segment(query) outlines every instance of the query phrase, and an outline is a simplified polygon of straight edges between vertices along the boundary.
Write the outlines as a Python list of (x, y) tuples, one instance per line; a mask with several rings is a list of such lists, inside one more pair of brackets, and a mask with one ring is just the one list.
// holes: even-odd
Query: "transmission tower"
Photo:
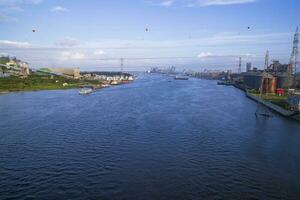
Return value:
[(121, 68), (121, 72), (123, 72), (124, 64), (124, 58), (121, 58), (120, 61)]
[(269, 68), (269, 51), (267, 50), (265, 57), (265, 61), (264, 68), (265, 69)]
[(297, 72), (297, 67), (299, 63), (299, 35), (298, 28), (297, 26), (296, 33), (294, 34), (293, 47), (293, 48), (290, 60), (290, 65), (292, 73), (296, 74)]
[(242, 63), (242, 59), (243, 58), (239, 57), (239, 65), (238, 72), (240, 75), (241, 71)]

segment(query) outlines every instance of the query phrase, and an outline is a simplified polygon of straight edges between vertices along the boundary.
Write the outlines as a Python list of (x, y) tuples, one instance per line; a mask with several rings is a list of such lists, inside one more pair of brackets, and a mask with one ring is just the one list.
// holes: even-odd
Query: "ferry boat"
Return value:
[(190, 78), (183, 76), (175, 76), (174, 79), (177, 80), (188, 80)]
[(82, 95), (86, 95), (91, 93), (94, 91), (90, 88), (82, 88), (81, 90), (80, 88), (79, 94)]

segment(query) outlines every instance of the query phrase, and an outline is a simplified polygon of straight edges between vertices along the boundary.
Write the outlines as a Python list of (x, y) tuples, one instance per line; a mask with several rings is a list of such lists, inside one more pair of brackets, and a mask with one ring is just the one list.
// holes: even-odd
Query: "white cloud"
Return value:
[(0, 23), (3, 22), (13, 22), (17, 21), (17, 18), (15, 17), (16, 13), (23, 11), (23, 10), (22, 6), (29, 5), (36, 5), (42, 2), (42, 0), (0, 0)]
[(165, 7), (169, 7), (172, 6), (175, 1), (173, 0), (165, 0), (160, 4)]
[(194, 3), (197, 5), (202, 6), (218, 6), (227, 5), (242, 4), (253, 3), (257, 1), (258, 0), (198, 0)]
[(79, 45), (80, 42), (75, 38), (71, 37), (67, 37), (57, 43), (57, 45), (64, 47), (73, 47)]
[(24, 5), (36, 5), (42, 2), (44, 0), (0, 0), (0, 5), (3, 6), (9, 6)]
[(95, 55), (104, 55), (106, 53), (102, 50), (97, 50), (92, 53)]
[(30, 43), (26, 42), (11, 41), (7, 40), (0, 40), (0, 48), (28, 48), (33, 46)]
[(72, 60), (84, 59), (85, 58), (85, 54), (80, 52), (74, 52), (64, 51), (66, 52), (62, 52), (61, 57), (62, 55), (62, 59), (67, 60), (71, 59)]
[[(55, 64), (65, 66), (80, 66), (84, 67), (101, 66), (110, 66), (114, 67), (119, 66), (119, 62), (118, 58), (124, 57), (125, 59), (125, 65), (130, 66), (152, 66), (167, 66), (172, 64), (176, 65), (180, 64), (185, 65), (193, 64), (204, 65), (208, 64), (222, 66), (235, 66), (239, 63), (234, 60), (242, 55), (244, 62), (262, 62), (266, 48), (274, 49), (275, 52), (271, 54), (276, 59), (283, 60), (289, 58), (291, 39), (293, 32), (287, 33), (275, 33), (253, 34), (250, 32), (246, 34), (230, 33), (222, 32), (208, 35), (210, 36), (189, 39), (177, 40), (97, 40), (91, 40), (81, 41), (78, 45), (74, 46), (72, 44), (65, 48), (53, 43), (40, 45), (21, 41), (0, 40), (0, 46), (1, 52), (6, 52), (15, 55), (19, 58), (36, 66), (49, 66)], [(191, 57), (191, 59), (169, 59), (157, 60), (156, 57), (178, 57)], [(154, 58), (154, 59), (131, 60), (125, 58)], [(114, 58), (118, 60), (112, 60), (110, 64), (107, 60), (100, 58)]]
[(217, 6), (235, 5), (238, 4), (245, 4), (257, 2), (259, 0), (160, 0), (160, 4), (159, 5), (166, 7), (170, 7), (176, 4), (183, 6), (190, 7), (198, 7)]
[(7, 6), (9, 7), (4, 7), (6, 8), (2, 9), (2, 12), (9, 13), (13, 13), (25, 11), (20, 7), (18, 6)]
[(202, 52), (196, 56), (199, 58), (206, 58), (212, 56), (213, 54), (209, 52)]
[(70, 11), (66, 8), (61, 6), (57, 6), (53, 7), (49, 10), (52, 12), (66, 12)]

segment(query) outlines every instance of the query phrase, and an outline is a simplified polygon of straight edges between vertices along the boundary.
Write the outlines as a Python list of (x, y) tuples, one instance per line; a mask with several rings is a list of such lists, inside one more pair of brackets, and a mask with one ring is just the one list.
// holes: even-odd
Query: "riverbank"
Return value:
[(298, 120), (300, 121), (300, 113), (296, 111), (294, 111), (288, 110), (279, 105), (277, 105), (271, 101), (259, 98), (257, 95), (253, 94), (252, 94), (248, 91), (246, 91), (246, 96), (251, 99), (259, 103), (260, 103), (270, 109), (285, 117), (293, 119)]
[(70, 89), (79, 88), (85, 85), (92, 85), (92, 86), (101, 84), (101, 82), (99, 81), (84, 81), (72, 79), (61, 76), (56, 75), (48, 76), (43, 76), (34, 74), (25, 78), (13, 77), (14, 76), (2, 78), (0, 80), (0, 92), (1, 94), (5, 93), (23, 91), (30, 91), (47, 90), (51, 90)]
[[(271, 95), (263, 95), (263, 98), (261, 98), (257, 95), (259, 94), (251, 93), (248, 88), (246, 88), (243, 84), (233, 83), (232, 86), (240, 90), (245, 92), (246, 96), (250, 99), (259, 103), (279, 114), (282, 116), (299, 121), (300, 121), (300, 113), (296, 111), (292, 111), (287, 109), (288, 107), (287, 103), (285, 102), (285, 98), (287, 97), (281, 96), (282, 97)], [(219, 82), (218, 85), (220, 85)]]

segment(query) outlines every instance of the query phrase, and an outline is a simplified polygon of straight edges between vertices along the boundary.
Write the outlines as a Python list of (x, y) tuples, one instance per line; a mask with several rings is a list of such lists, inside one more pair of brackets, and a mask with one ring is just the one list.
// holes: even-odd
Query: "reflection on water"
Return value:
[(0, 96), (0, 199), (149, 199), (299, 199), (300, 195), (300, 130), (300, 124), (275, 115), (272, 119), (255, 119), (256, 104), (250, 100), (240, 91), (234, 88), (223, 86), (217, 86), (215, 82), (193, 79), (186, 81), (175, 81), (169, 77), (157, 75), (141, 75), (139, 79), (132, 84), (108, 88), (87, 96), (79, 96), (77, 90), (16, 93)]

